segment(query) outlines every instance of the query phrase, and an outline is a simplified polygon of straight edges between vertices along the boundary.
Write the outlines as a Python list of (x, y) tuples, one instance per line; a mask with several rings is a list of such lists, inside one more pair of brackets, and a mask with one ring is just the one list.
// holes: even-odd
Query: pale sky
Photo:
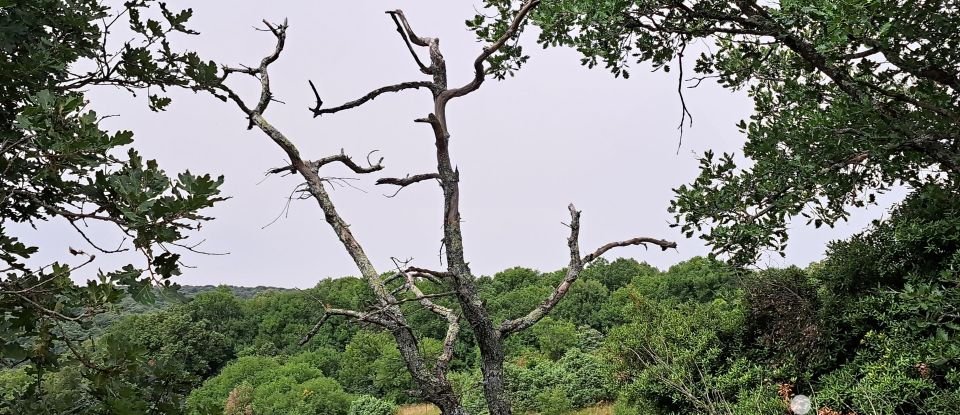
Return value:
[[(697, 176), (697, 156), (705, 150), (738, 151), (744, 139), (734, 126), (753, 109), (747, 97), (706, 83), (685, 93), (695, 121), (677, 152), (680, 111), (676, 73), (654, 73), (636, 66), (629, 80), (617, 79), (602, 69), (587, 69), (579, 64), (579, 54), (569, 49), (542, 50), (534, 44), (535, 33), (529, 30), (522, 39), (532, 57), (515, 79), (486, 82), (480, 90), (450, 104), (451, 153), (461, 173), (461, 203), (466, 255), (476, 275), (488, 275), (515, 265), (550, 271), (567, 265), (567, 204), (572, 202), (582, 211), (581, 246), (586, 253), (609, 241), (645, 236), (677, 240), (677, 252), (635, 247), (612, 250), (606, 257), (632, 257), (662, 268), (709, 251), (698, 239), (686, 239), (668, 225), (672, 218), (666, 211), (674, 188)], [(352, 111), (313, 119), (307, 109), (314, 101), (306, 80), (316, 82), (327, 106), (357, 98), (375, 88), (402, 81), (424, 80), (384, 10), (403, 9), (420, 36), (440, 37), (452, 85), (466, 82), (472, 75), (471, 63), (481, 48), (463, 22), (475, 14), (476, 1), (274, 1), (168, 1), (170, 8), (194, 7), (191, 27), (202, 32), (198, 37), (178, 37), (175, 46), (196, 50), (204, 57), (226, 64), (255, 64), (273, 48), (273, 36), (253, 30), (264, 19), (290, 22), (287, 47), (271, 73), (274, 94), (286, 105), (273, 104), (265, 116), (299, 146), (305, 158), (319, 159), (344, 149), (359, 161), (372, 149), (384, 157), (385, 171), (360, 177), (353, 184), (366, 192), (344, 187), (332, 192), (335, 204), (382, 273), (392, 268), (390, 257), (414, 258), (416, 265), (439, 269), (442, 200), (439, 188), (430, 181), (414, 185), (393, 198), (384, 197), (392, 188), (372, 185), (377, 178), (436, 171), (430, 128), (412, 122), (432, 109), (427, 91), (387, 95)], [(120, 115), (105, 121), (106, 128), (134, 130), (137, 148), (172, 174), (185, 169), (226, 175), (223, 193), (233, 198), (204, 213), (217, 218), (196, 235), (206, 250), (231, 252), (223, 256), (186, 255), (185, 262), (191, 265), (177, 281), (189, 285), (216, 284), (310, 287), (323, 278), (356, 274), (356, 269), (328, 226), (314, 200), (294, 201), (288, 216), (265, 228), (283, 210), (288, 193), (300, 182), (295, 176), (263, 178), (265, 170), (285, 164), (282, 152), (259, 131), (247, 131), (244, 117), (237, 108), (206, 95), (177, 92), (170, 110), (156, 114), (147, 109), (145, 95), (134, 98), (117, 89), (96, 89), (88, 95), (98, 113)], [(894, 196), (888, 196), (878, 206), (855, 212), (851, 222), (832, 229), (794, 228), (786, 258), (769, 257), (761, 266), (805, 265), (821, 258), (827, 242), (854, 233), (885, 213)], [(66, 246), (83, 247), (83, 241), (63, 223), (41, 224), (39, 232), (20, 232), (24, 240), (44, 247), (36, 262), (64, 257)], [(118, 255), (97, 263), (106, 270), (138, 258)], [(121, 240), (117, 234), (97, 232), (107, 246)], [(357, 177), (338, 166), (330, 166), (327, 175)], [(250, 82), (244, 90), (253, 101), (258, 86)]]

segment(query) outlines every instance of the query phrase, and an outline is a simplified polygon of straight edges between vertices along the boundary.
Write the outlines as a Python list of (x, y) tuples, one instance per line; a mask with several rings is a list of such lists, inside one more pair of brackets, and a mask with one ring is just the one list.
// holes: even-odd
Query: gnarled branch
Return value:
[(445, 307), (439, 305), (430, 300), (431, 296), (423, 293), (417, 286), (413, 275), (402, 270), (398, 261), (394, 258), (392, 258), (398, 272), (404, 275), (407, 287), (414, 295), (417, 301), (425, 308), (447, 320), (448, 326), (443, 343), (443, 348), (436, 365), (435, 370), (440, 376), (446, 373), (447, 368), (454, 355), (454, 348), (460, 328), (459, 323), (459, 317), (452, 309)]
[(433, 66), (427, 67), (421, 60), (414, 49), (411, 43), (411, 38), (420, 46), (427, 46), (429, 42), (416, 36), (410, 28), (402, 11), (398, 10), (384, 12), (391, 16), (397, 27), (397, 30), (422, 73), (427, 75), (431, 75), (435, 72), (435, 68)]
[(585, 265), (600, 257), (605, 252), (616, 247), (649, 244), (659, 245), (662, 249), (675, 248), (677, 243), (658, 239), (642, 237), (624, 241), (608, 243), (585, 257), (581, 258), (579, 246), (580, 216), (581, 212), (571, 203), (568, 207), (571, 218), (568, 245), (570, 253), (570, 260), (565, 277), (546, 299), (524, 316), (519, 318), (505, 321), (499, 326), (499, 332), (504, 336), (523, 330), (537, 323), (552, 310), (567, 293), (572, 285), (579, 277)]
[(604, 253), (609, 250), (618, 247), (622, 247), (640, 245), (645, 246), (648, 244), (658, 245), (664, 251), (671, 248), (676, 248), (677, 244), (674, 242), (661, 239), (646, 237), (638, 237), (627, 240), (608, 243), (602, 246), (592, 253), (582, 258), (585, 265), (599, 258)]

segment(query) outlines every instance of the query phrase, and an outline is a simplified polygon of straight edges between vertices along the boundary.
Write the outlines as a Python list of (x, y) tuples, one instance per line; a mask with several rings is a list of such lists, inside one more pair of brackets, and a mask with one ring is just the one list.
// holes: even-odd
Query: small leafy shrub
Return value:
[[(471, 414), (478, 415), (486, 415), (488, 411), (484, 398), (481, 383), (481, 375), (479, 371), (471, 372), (454, 372), (449, 374), (448, 378), (461, 401), (461, 405)], [(508, 364), (507, 368), (511, 367)]]
[(664, 304), (650, 301), (638, 301), (634, 310), (635, 322), (616, 328), (607, 339), (605, 348), (617, 377), (625, 381), (622, 398), (633, 406), (656, 408), (648, 413), (693, 413), (706, 411), (704, 401), (716, 406), (735, 401), (738, 390), (745, 385), (758, 383), (762, 378), (761, 370), (754, 365), (744, 361), (731, 363), (731, 349), (735, 347), (742, 327), (744, 312), (738, 303), (719, 299), (709, 303)]
[(577, 349), (570, 349), (557, 363), (554, 373), (554, 384), (561, 388), (569, 398), (574, 408), (583, 408), (604, 401), (610, 401), (614, 398), (618, 388), (611, 365), (597, 355), (586, 353)]
[(222, 370), (220, 374), (205, 381), (202, 386), (192, 391), (187, 400), (186, 413), (193, 415), (225, 413), (228, 408), (233, 414), (245, 414), (249, 407), (256, 414), (311, 415), (315, 414), (336, 415), (346, 415), (352, 398), (335, 380), (324, 376), (320, 370), (302, 361), (281, 362), (277, 357), (240, 357)]
[(573, 409), (573, 404), (563, 389), (559, 387), (553, 387), (545, 390), (536, 395), (537, 408), (541, 415), (563, 415), (569, 412)]
[(396, 405), (390, 402), (368, 395), (361, 395), (351, 403), (348, 415), (393, 415), (398, 409)]
[(738, 393), (736, 401), (730, 409), (731, 415), (783, 414), (788, 413), (788, 406), (782, 397), (778, 396), (776, 386), (769, 384), (742, 390)]
[(539, 345), (539, 350), (545, 353), (553, 360), (559, 359), (567, 350), (576, 346), (579, 340), (577, 327), (572, 323), (568, 321), (554, 319), (550, 317), (545, 317), (532, 328), (533, 331)]

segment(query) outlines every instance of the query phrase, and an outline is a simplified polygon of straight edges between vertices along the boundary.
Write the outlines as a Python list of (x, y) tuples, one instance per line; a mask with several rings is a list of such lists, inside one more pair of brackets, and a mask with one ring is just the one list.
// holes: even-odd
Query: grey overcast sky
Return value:
[[(677, 252), (635, 247), (612, 251), (607, 257), (632, 257), (662, 268), (709, 251), (698, 239), (686, 239), (668, 225), (671, 218), (666, 211), (674, 187), (692, 180), (697, 174), (697, 155), (706, 150), (737, 151), (744, 141), (734, 124), (750, 115), (751, 105), (746, 96), (706, 84), (685, 93), (695, 121), (677, 152), (680, 111), (676, 73), (650, 73), (648, 68), (635, 67), (629, 80), (615, 79), (605, 70), (581, 67), (577, 52), (566, 49), (542, 50), (534, 45), (534, 33), (528, 31), (523, 40), (533, 57), (516, 78), (488, 82), (477, 92), (452, 103), (449, 110), (453, 157), (460, 170), (466, 254), (476, 275), (488, 275), (514, 265), (552, 271), (566, 265), (567, 204), (573, 202), (582, 212), (581, 248), (589, 251), (606, 242), (644, 235), (677, 240)], [(361, 177), (353, 184), (366, 192), (346, 188), (333, 191), (334, 201), (381, 272), (390, 270), (390, 257), (414, 258), (416, 265), (439, 268), (442, 200), (437, 186), (422, 182), (389, 199), (382, 195), (392, 190), (372, 185), (377, 177), (423, 173), (435, 168), (431, 134), (424, 125), (411, 122), (430, 111), (429, 93), (420, 91), (384, 96), (358, 109), (313, 120), (306, 108), (314, 103), (306, 80), (316, 81), (328, 106), (353, 99), (372, 89), (400, 81), (423, 79), (384, 10), (403, 9), (419, 34), (440, 38), (452, 85), (469, 80), (472, 61), (481, 48), (463, 22), (475, 14), (476, 1), (195, 1), (169, 0), (171, 7), (194, 7), (193, 27), (202, 35), (177, 38), (179, 45), (223, 64), (255, 63), (273, 48), (272, 36), (253, 30), (264, 18), (275, 22), (289, 17), (288, 48), (271, 69), (275, 94), (285, 105), (273, 104), (266, 117), (296, 142), (306, 157), (319, 158), (343, 150), (361, 160), (370, 149), (385, 157), (383, 175)], [(172, 107), (164, 113), (150, 113), (143, 96), (135, 98), (115, 89), (97, 89), (88, 96), (99, 113), (120, 115), (105, 122), (108, 128), (134, 130), (137, 148), (172, 173), (186, 169), (226, 175), (225, 194), (233, 198), (206, 212), (217, 218), (200, 232), (206, 250), (231, 252), (223, 256), (188, 255), (184, 260), (193, 267), (177, 280), (182, 284), (218, 284), (310, 287), (322, 278), (357, 274), (313, 200), (295, 202), (287, 215), (264, 229), (282, 210), (287, 196), (298, 181), (295, 177), (263, 179), (265, 170), (285, 164), (282, 152), (258, 131), (249, 131), (238, 109), (205, 95), (177, 92)], [(770, 256), (760, 266), (805, 265), (822, 257), (826, 242), (849, 235), (885, 213), (892, 196), (873, 208), (856, 212), (851, 222), (830, 230), (794, 227), (786, 259)], [(49, 258), (62, 258), (67, 245), (82, 246), (83, 241), (61, 223), (45, 224), (24, 239), (40, 244)], [(118, 256), (99, 263), (105, 269), (137, 259)], [(258, 86), (245, 83), (241, 89), (253, 98)], [(114, 233), (97, 233), (107, 241), (120, 241)], [(332, 165), (328, 174), (352, 176)]]

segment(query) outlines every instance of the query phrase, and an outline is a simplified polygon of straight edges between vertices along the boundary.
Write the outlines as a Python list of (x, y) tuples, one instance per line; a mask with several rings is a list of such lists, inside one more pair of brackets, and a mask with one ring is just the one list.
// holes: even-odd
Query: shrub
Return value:
[(632, 280), (631, 285), (635, 287), (641, 295), (649, 299), (667, 302), (680, 303), (689, 301), (700, 302), (709, 302), (726, 292), (732, 291), (736, 284), (736, 273), (733, 268), (717, 260), (700, 257), (696, 257), (670, 267), (666, 272), (638, 276)]
[[(449, 374), (448, 378), (461, 401), (461, 405), (471, 414), (476, 415), (485, 415), (489, 412), (483, 395), (481, 381), (481, 375), (479, 371), (474, 371), (470, 372), (454, 372)], [(509, 369), (510, 365), (504, 368)]]
[(514, 411), (518, 413), (523, 413), (536, 410), (539, 406), (537, 398), (538, 394), (555, 383), (555, 363), (548, 360), (530, 357), (519, 363), (508, 363), (504, 365), (505, 373), (507, 380), (506, 384), (509, 391)]
[(573, 409), (571, 401), (564, 390), (558, 387), (552, 387), (541, 392), (536, 396), (537, 408), (541, 415), (562, 415), (567, 413)]
[(410, 396), (405, 392), (414, 388), (412, 377), (409, 373), (392, 336), (386, 332), (377, 332), (362, 330), (356, 334), (340, 355), (339, 368), (336, 377), (349, 392), (356, 394), (364, 394), (383, 397), (391, 401), (404, 403), (409, 402)]
[(571, 349), (559, 360), (554, 372), (554, 384), (561, 388), (569, 398), (574, 408), (582, 408), (603, 401), (609, 401), (613, 399), (618, 389), (611, 366), (598, 356), (575, 349)]
[(281, 377), (257, 387), (254, 392), (253, 408), (255, 414), (268, 415), (314, 415), (318, 414), (331, 415), (346, 415), (351, 401), (351, 396), (345, 392), (335, 380), (324, 377), (314, 378), (301, 383), (290, 377)]
[(393, 415), (397, 410), (397, 406), (390, 402), (368, 395), (360, 395), (351, 403), (348, 415)]
[(244, 382), (231, 391), (225, 404), (223, 415), (253, 415), (253, 387), (248, 383)]
[(301, 415), (323, 414), (328, 415), (345, 415), (352, 399), (335, 380), (324, 376), (320, 370), (301, 361), (292, 361), (281, 365), (277, 358), (265, 357), (242, 357), (226, 367), (219, 375), (208, 380), (200, 387), (192, 392), (187, 401), (186, 413), (195, 415), (224, 413), (229, 409), (231, 414), (246, 414), (250, 407), (258, 415), (280, 414)]
[(746, 363), (731, 366), (732, 356), (742, 325), (743, 311), (738, 304), (720, 300), (705, 304), (689, 303), (673, 305), (653, 302), (639, 302), (635, 308), (636, 322), (619, 327), (612, 331), (605, 344), (606, 351), (610, 357), (619, 378), (630, 380), (623, 389), (624, 397), (629, 403), (657, 408), (652, 413), (693, 413), (704, 410), (702, 402), (734, 401), (739, 386), (751, 382), (758, 383), (762, 377), (754, 366)]
[(533, 332), (537, 340), (540, 350), (552, 359), (556, 360), (562, 356), (567, 350), (573, 348), (579, 341), (577, 328), (573, 323), (563, 320), (557, 320), (550, 317), (545, 317), (533, 327)]
[(783, 398), (777, 394), (777, 388), (771, 384), (743, 390), (737, 395), (737, 398), (730, 411), (732, 415), (782, 414), (786, 413), (790, 413), (787, 405)]
[(819, 353), (823, 347), (823, 325), (819, 318), (820, 302), (815, 288), (808, 280), (806, 273), (795, 266), (787, 269), (763, 271), (749, 278), (745, 285), (745, 302), (747, 306), (744, 335), (761, 354), (760, 358), (774, 367), (786, 368), (790, 372), (804, 371), (811, 366), (815, 367), (822, 363), (819, 359), (833, 357), (826, 353)]

